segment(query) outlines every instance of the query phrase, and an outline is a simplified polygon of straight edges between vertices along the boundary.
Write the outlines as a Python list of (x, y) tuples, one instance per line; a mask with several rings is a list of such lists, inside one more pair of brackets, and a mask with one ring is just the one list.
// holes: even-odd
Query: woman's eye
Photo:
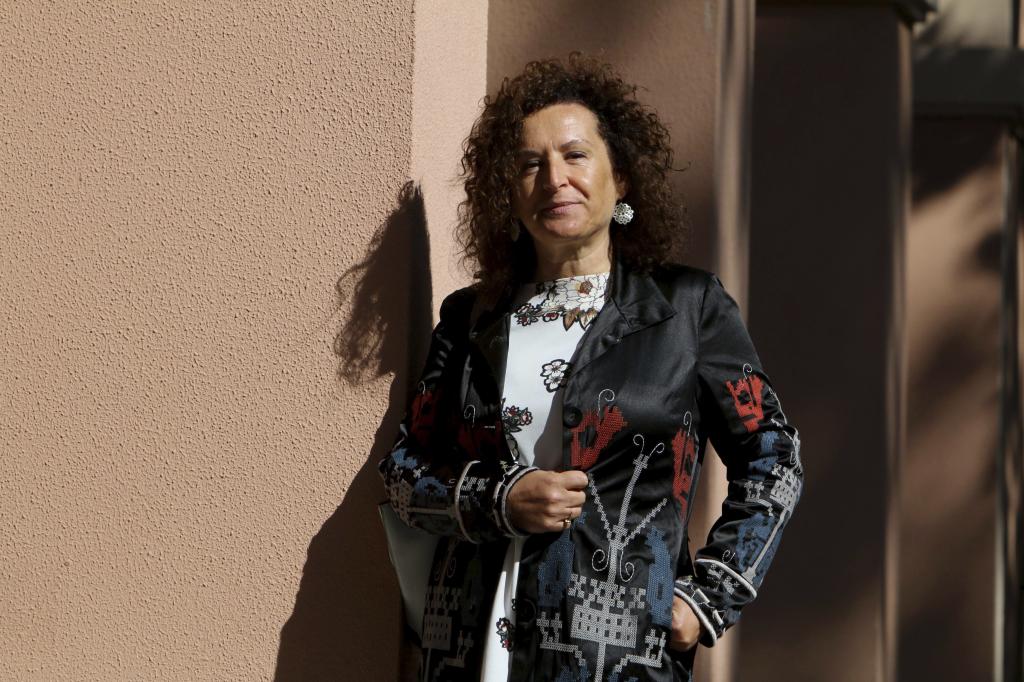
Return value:
[(569, 158), (584, 158), (585, 154), (582, 152), (571, 152), (566, 156)]

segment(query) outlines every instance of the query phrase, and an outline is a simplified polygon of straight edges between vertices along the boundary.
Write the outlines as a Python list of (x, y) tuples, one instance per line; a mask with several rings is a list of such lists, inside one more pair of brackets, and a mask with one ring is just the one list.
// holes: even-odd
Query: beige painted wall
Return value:
[(416, 54), (414, 87), (412, 176), (423, 189), (426, 219), (429, 224), (435, 319), (444, 295), (471, 282), (471, 274), (462, 266), (452, 236), (457, 218), (457, 203), (466, 197), (458, 178), (462, 144), (481, 108), (481, 101), (486, 91), (488, 23), (488, 2), (451, 0), (416, 0)]
[[(654, 1), (643, 14), (609, 2), (378, 0), (360, 3), (269, 4), (255, 11), (219, 1), (184, 9), (162, 4), (10, 8), (0, 16), (0, 234), (4, 268), (0, 283), (3, 407), (0, 411), (0, 649), (0, 680), (393, 679), (400, 670), (398, 600), (374, 511), (383, 494), (374, 464), (391, 443), (408, 387), (419, 367), (441, 298), (468, 279), (457, 265), (450, 234), (461, 192), (454, 183), (460, 144), (485, 93), (529, 58), (578, 48), (601, 53), (647, 89), (643, 95), (666, 119), (677, 143), (678, 186), (693, 220), (691, 263), (722, 271), (731, 255), (716, 251), (715, 133), (722, 4), (711, 0)], [(820, 377), (800, 368), (829, 366), (835, 376), (856, 375), (819, 357), (789, 364), (798, 345), (769, 316), (770, 287), (753, 297), (751, 329), (781, 391), (789, 385), (787, 409), (817, 454), (802, 519), (790, 531), (768, 588), (730, 639), (743, 645), (744, 660), (733, 668), (722, 645), (698, 659), (701, 680), (746, 679), (743, 670), (772, 660), (774, 671), (792, 671), (792, 647), (778, 647), (777, 632), (805, 643), (799, 663), (803, 671), (840, 669), (835, 679), (868, 679), (876, 667), (880, 601), (855, 564), (842, 575), (810, 575), (808, 538), (820, 539), (814, 507), (827, 497), (829, 471), (845, 450), (875, 452), (838, 441), (834, 403), (819, 401)], [(817, 230), (821, 214), (849, 225), (878, 224), (888, 206), (861, 200), (867, 215), (836, 210), (829, 195), (810, 202), (800, 188), (773, 207), (789, 222), (793, 205), (805, 211), (805, 252), (832, 253), (836, 234)], [(788, 167), (807, 168), (778, 133), (793, 121), (780, 106), (764, 131)], [(891, 17), (876, 27), (894, 50), (867, 63), (887, 75), (905, 36), (892, 36)], [(987, 197), (967, 183), (934, 205), (944, 211)], [(881, 76), (866, 80), (894, 107), (900, 94)], [(806, 169), (808, 186), (858, 187)], [(770, 210), (753, 242), (778, 242)], [(838, 155), (893, 147), (884, 138)], [(763, 288), (779, 274), (765, 266), (755, 278)], [(838, 607), (818, 597), (830, 591), (845, 596)], [(826, 119), (819, 139), (832, 139), (835, 122)], [(785, 191), (795, 175), (771, 172)], [(911, 228), (926, 226), (922, 203)], [(838, 625), (814, 617), (823, 606)], [(808, 275), (793, 269), (796, 292)], [(799, 319), (772, 303), (779, 319)]]
[[(444, 2), (264, 3), (253, 8), (231, 3), (75, 3), (7, 5), (0, 18), (0, 247), (5, 257), (0, 287), (3, 405), (0, 426), (0, 614), (0, 680), (211, 679), (393, 679), (398, 605), (374, 513), (382, 492), (372, 466), (393, 437), (396, 411), (447, 283), (430, 285), (454, 210), (453, 193), (442, 181), (483, 92), (486, 3), (454, 8), (444, 35), (436, 17)], [(469, 65), (438, 93), (439, 71), (428, 63), (447, 51)], [(401, 188), (411, 178), (422, 182), (423, 195)]]

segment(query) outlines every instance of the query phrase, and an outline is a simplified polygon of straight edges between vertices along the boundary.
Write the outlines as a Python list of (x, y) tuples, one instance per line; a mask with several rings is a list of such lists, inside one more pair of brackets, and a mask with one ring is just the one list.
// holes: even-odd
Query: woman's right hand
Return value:
[(565, 528), (564, 520), (579, 518), (586, 498), (585, 491), (590, 480), (583, 471), (573, 470), (562, 472), (538, 470), (524, 475), (512, 486), (507, 495), (506, 502), (509, 520), (520, 531), (530, 533), (561, 532)]

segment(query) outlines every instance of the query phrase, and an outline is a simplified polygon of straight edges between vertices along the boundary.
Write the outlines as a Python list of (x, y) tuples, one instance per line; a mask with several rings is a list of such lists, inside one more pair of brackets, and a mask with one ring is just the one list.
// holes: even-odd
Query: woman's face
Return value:
[(626, 181), (613, 170), (607, 146), (599, 134), (597, 117), (589, 108), (577, 103), (559, 103), (541, 109), (524, 118), (522, 139), (517, 158), (517, 173), (512, 194), (512, 210), (532, 236), (538, 248), (557, 251), (606, 238), (615, 202), (627, 192)]

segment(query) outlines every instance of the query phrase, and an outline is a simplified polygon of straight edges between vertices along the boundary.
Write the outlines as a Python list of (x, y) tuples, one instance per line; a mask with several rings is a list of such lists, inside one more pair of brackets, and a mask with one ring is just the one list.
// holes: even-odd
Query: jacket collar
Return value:
[[(570, 375), (579, 371), (612, 348), (624, 337), (658, 323), (674, 315), (677, 311), (666, 298), (650, 274), (633, 269), (615, 253), (610, 272), (611, 289), (604, 305), (581, 340), (570, 362)], [(506, 296), (492, 308), (481, 311), (471, 324), (469, 336), (471, 341), (486, 359), (495, 380), (499, 399), (503, 392), (509, 335), (511, 296)]]

